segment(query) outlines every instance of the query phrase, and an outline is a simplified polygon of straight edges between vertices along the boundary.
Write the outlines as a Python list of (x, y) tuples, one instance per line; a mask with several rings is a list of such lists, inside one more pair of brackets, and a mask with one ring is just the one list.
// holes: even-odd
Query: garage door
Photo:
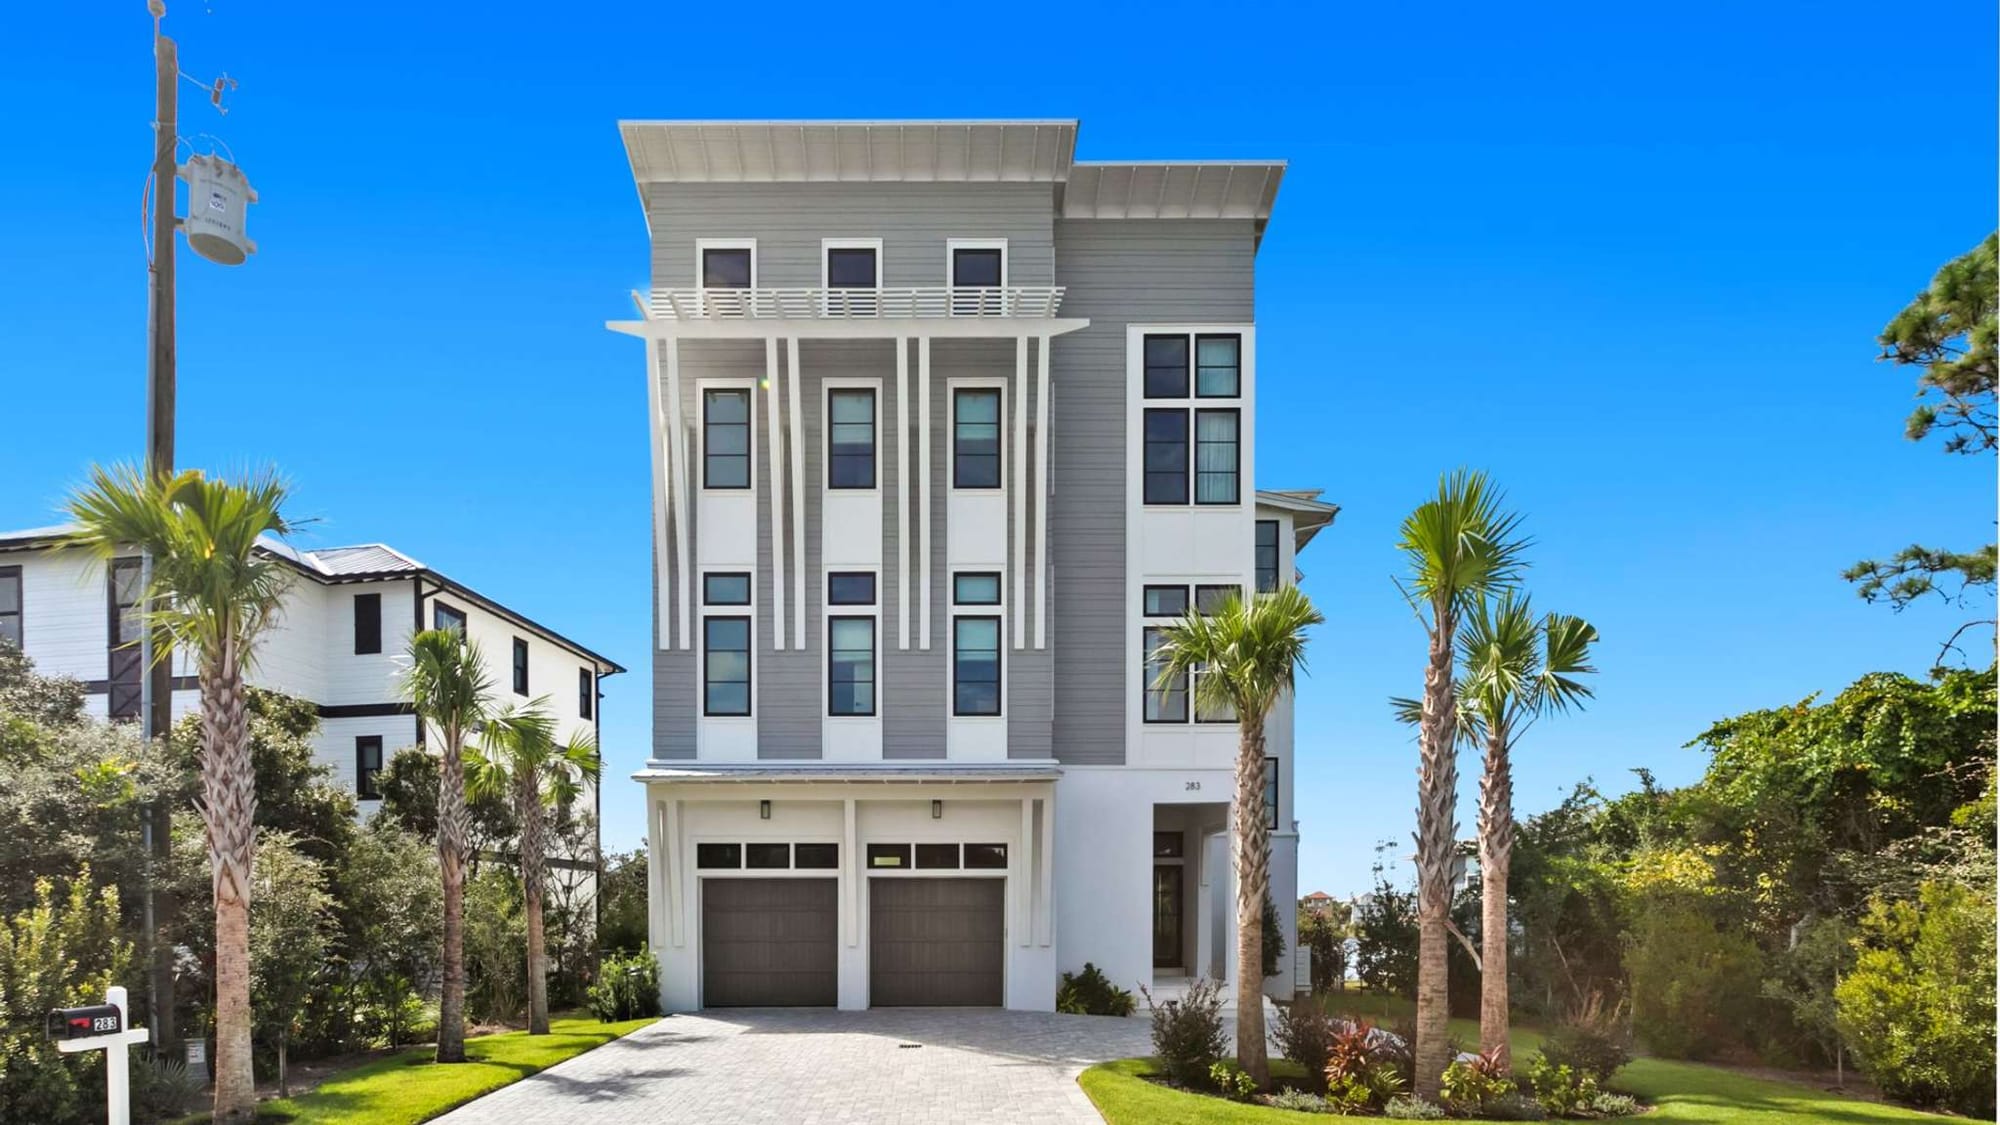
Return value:
[(870, 881), (870, 1006), (1001, 1006), (1003, 984), (1003, 880), (995, 878), (877, 878)]
[(837, 944), (836, 881), (832, 879), (704, 879), (701, 883), (703, 921), (702, 926), (703, 1005), (707, 1007), (760, 1006), (834, 1006), (837, 988)]

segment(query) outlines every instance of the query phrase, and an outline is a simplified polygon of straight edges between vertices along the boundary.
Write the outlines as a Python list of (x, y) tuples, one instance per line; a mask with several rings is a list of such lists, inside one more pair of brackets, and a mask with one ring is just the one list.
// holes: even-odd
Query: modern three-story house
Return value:
[[(669, 1010), (745, 1005), (1053, 1007), (1059, 973), (1093, 962), (1124, 987), (1234, 972), (1227, 835), (1237, 729), (1230, 715), (1203, 711), (1186, 683), (1159, 685), (1148, 655), (1158, 629), (1218, 598), (1294, 581), (1293, 556), (1336, 512), (1313, 491), (1259, 490), (1253, 474), (1258, 373), (1253, 298), (1256, 255), (1284, 168), (1281, 162), (1101, 163), (1074, 160), (1074, 121), (626, 123), (621, 128), (651, 237), (652, 288), (613, 329), (643, 339), (654, 488), (654, 745), (643, 783), (652, 858), (650, 930)], [(1274, 900), (1288, 905), (1297, 894), (1289, 700), (1269, 724)], [(1288, 963), (1269, 988), (1289, 994)]]

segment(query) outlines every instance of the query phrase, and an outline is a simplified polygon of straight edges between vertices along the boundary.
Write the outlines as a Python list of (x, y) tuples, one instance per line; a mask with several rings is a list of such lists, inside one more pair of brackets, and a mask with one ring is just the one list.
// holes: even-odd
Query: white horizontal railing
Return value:
[(684, 320), (850, 318), (1055, 317), (1065, 289), (1061, 286), (937, 287), (845, 288), (654, 289), (651, 304), (654, 317)]

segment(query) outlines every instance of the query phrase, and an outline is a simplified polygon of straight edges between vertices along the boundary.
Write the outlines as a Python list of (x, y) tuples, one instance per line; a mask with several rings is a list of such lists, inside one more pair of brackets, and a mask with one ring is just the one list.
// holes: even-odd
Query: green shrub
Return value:
[(1131, 992), (1117, 987), (1105, 974), (1091, 963), (1087, 962), (1080, 973), (1063, 973), (1060, 978), (1055, 1009), (1061, 1013), (1128, 1017), (1135, 1011), (1136, 1002)]
[(1743, 1041), (1743, 1030), (1758, 1022), (1752, 1017), (1760, 1002), (1762, 955), (1753, 940), (1742, 931), (1723, 927), (1700, 895), (1683, 891), (1650, 891), (1639, 896), (1628, 941), (1626, 965), (1630, 980), (1634, 1031), (1656, 1055), (1673, 1058), (1702, 1058), (1726, 1045)]
[(1641, 1111), (1641, 1107), (1637, 1100), (1628, 1095), (1605, 1092), (1601, 1092), (1593, 1100), (1589, 1108), (1592, 1115), (1601, 1118), (1607, 1118), (1638, 1115)]
[(1302, 1067), (1310, 1093), (1325, 1092), (1328, 1056), (1337, 1023), (1319, 1003), (1310, 999), (1277, 1005), (1277, 1018), (1271, 1033), (1282, 1057)]
[(1567, 1065), (1579, 1073), (1589, 1075), (1601, 1084), (1630, 1061), (1630, 1050), (1619, 1040), (1590, 1028), (1576, 1025), (1566, 1025), (1556, 1029), (1547, 1036), (1541, 1047), (1541, 1054), (1557, 1065)]
[(1280, 1092), (1269, 1096), (1264, 1101), (1273, 1108), (1296, 1112), (1315, 1113), (1332, 1113), (1336, 1112), (1327, 1099), (1316, 1094), (1298, 1090), (1288, 1087)]
[(1835, 989), (1841, 1026), (1871, 1079), (1891, 1097), (1991, 1120), (1995, 1110), (1995, 945), (1993, 904), (1966, 886), (1930, 881), (1919, 886), (1918, 901), (1876, 902), (1861, 923), (1862, 947), (1852, 971)]
[(1390, 1119), (1413, 1120), (1443, 1120), (1448, 1114), (1440, 1107), (1415, 1096), (1402, 1096), (1390, 1100), (1384, 1108), (1383, 1116)]
[(1447, 1068), (1442, 1077), (1441, 1099), (1443, 1106), (1458, 1116), (1481, 1116), (1490, 1103), (1514, 1091), (1515, 1085), (1496, 1053), (1483, 1053), (1470, 1059), (1455, 1059)]
[(170, 1057), (144, 1058), (141, 1052), (135, 1051), (129, 1054), (129, 1085), (131, 1110), (135, 1121), (150, 1122), (175, 1120), (193, 1111), (200, 1099), (205, 1083), (205, 1075), (191, 1073), (184, 1060)]
[(1170, 1079), (1181, 1086), (1197, 1087), (1206, 1082), (1208, 1067), (1228, 1050), (1228, 1040), (1221, 1015), (1222, 997), (1219, 983), (1205, 978), (1196, 978), (1181, 999), (1155, 1003), (1147, 989), (1141, 988), (1151, 1015), (1151, 1037), (1155, 1056)]
[(0, 1122), (35, 1122), (39, 1125), (63, 1125), (83, 1121), (102, 1096), (102, 1060), (96, 1055), (61, 1056), (44, 1037), (44, 1021), (49, 1008), (101, 1003), (111, 983), (129, 978), (134, 950), (120, 934), (120, 903), (115, 886), (97, 886), (87, 865), (59, 892), (53, 879), (36, 879), (32, 906), (11, 917), (0, 917)]
[(624, 957), (612, 956), (603, 961), (597, 979), (587, 988), (586, 1001), (593, 1015), (602, 1022), (618, 1022), (661, 1015), (657, 960), (649, 951)]
[(1512, 1091), (1486, 1103), (1482, 1111), (1484, 1117), (1491, 1120), (1510, 1121), (1541, 1121), (1547, 1117), (1547, 1113), (1535, 1099), (1518, 1091)]
[(1526, 1085), (1533, 1090), (1536, 1100), (1550, 1116), (1580, 1116), (1588, 1114), (1599, 1093), (1596, 1080), (1589, 1075), (1580, 1073), (1570, 1066), (1551, 1062), (1546, 1056), (1536, 1053), (1525, 1074)]
[(1263, 975), (1268, 978), (1278, 974), (1280, 959), (1286, 951), (1286, 944), (1282, 933), (1280, 918), (1275, 904), (1267, 888), (1263, 899), (1260, 952)]
[(1256, 1080), (1235, 1061), (1226, 1059), (1211, 1063), (1208, 1069), (1208, 1079), (1211, 1086), (1224, 1096), (1234, 1100), (1247, 1101), (1255, 1094), (1257, 1087)]

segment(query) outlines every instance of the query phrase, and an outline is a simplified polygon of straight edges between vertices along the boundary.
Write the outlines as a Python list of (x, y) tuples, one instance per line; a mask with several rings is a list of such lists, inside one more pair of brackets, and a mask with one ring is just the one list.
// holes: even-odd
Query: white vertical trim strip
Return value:
[(649, 847), (648, 864), (648, 894), (649, 944), (656, 949), (664, 947), (672, 940), (668, 932), (666, 880), (667, 863), (662, 828), (663, 804), (654, 799), (651, 788), (647, 786), (646, 795), (647, 825)]
[(1053, 495), (1049, 457), (1049, 426), (1051, 410), (1050, 336), (1038, 336), (1036, 391), (1035, 494), (1034, 648), (1046, 649), (1046, 628), (1049, 605), (1048, 548), (1049, 508)]
[(685, 912), (682, 905), (683, 883), (680, 874), (683, 860), (679, 822), (680, 800), (670, 800), (665, 803), (664, 817), (665, 825), (663, 834), (667, 854), (664, 858), (667, 870), (668, 910), (672, 944), (676, 947), (684, 946), (683, 920)]
[(1028, 341), (1026, 336), (1017, 336), (1015, 374), (1012, 398), (1014, 427), (1012, 465), (1012, 518), (1009, 538), (1011, 542), (1012, 597), (1008, 615), (1012, 620), (1013, 649), (1020, 650), (1026, 646), (1026, 616), (1027, 466)]
[(647, 388), (651, 436), (653, 523), (657, 595), (656, 647), (663, 650), (671, 647), (672, 594), (671, 585), (673, 567), (669, 554), (670, 485), (667, 473), (666, 424), (662, 414), (659, 351), (661, 342), (647, 340)]
[(918, 569), (920, 576), (920, 624), (919, 649), (930, 650), (932, 638), (932, 505), (931, 500), (934, 474), (932, 461), (930, 392), (931, 376), (930, 337), (918, 337), (918, 432), (919, 436), (918, 493), (919, 550)]
[(786, 590), (785, 540), (783, 532), (783, 511), (786, 492), (782, 463), (780, 380), (777, 339), (769, 336), (765, 341), (766, 441), (769, 476), (771, 483), (769, 501), (769, 530), (771, 542), (773, 649), (784, 650), (784, 623), (786, 615)]
[(1052, 786), (1048, 794), (1041, 799), (1041, 823), (1038, 856), (1041, 912), (1037, 920), (1037, 944), (1046, 947), (1052, 944), (1055, 912), (1053, 898), (1054, 834), (1055, 793)]
[(911, 637), (910, 622), (911, 546), (909, 535), (909, 511), (913, 466), (909, 455), (909, 400), (908, 339), (899, 336), (895, 341), (897, 421), (893, 446), (898, 475), (896, 535), (896, 576), (898, 588), (898, 648), (909, 650)]
[(858, 942), (858, 883), (864, 869), (857, 853), (857, 812), (855, 799), (849, 797), (843, 801), (844, 809), (843, 840), (840, 856), (841, 861), (839, 887), (841, 900), (840, 928), (844, 944), (853, 948)]
[(1025, 947), (1033, 944), (1031, 919), (1032, 907), (1030, 877), (1033, 870), (1033, 842), (1035, 838), (1033, 823), (1033, 798), (1025, 797), (1020, 800), (1021, 820), (1018, 854), (1011, 865), (1013, 924), (1010, 928), (1016, 944)]
[(679, 647), (686, 650), (691, 644), (691, 618), (690, 533), (693, 512), (689, 503), (687, 485), (689, 467), (687, 429), (683, 422), (678, 348), (681, 343), (677, 337), (665, 340), (668, 408), (672, 439), (669, 447), (673, 462), (672, 467), (674, 502), (678, 520), (675, 538), (679, 613), (678, 621)]
[[(786, 339), (788, 368), (787, 389), (790, 405), (792, 501), (792, 544), (795, 555), (795, 564), (792, 569), (793, 586), (794, 648), (803, 651), (807, 648), (805, 618), (806, 588), (805, 561), (806, 557), (804, 512), (806, 500), (804, 481), (805, 452), (801, 400), (801, 374), (797, 336)], [(773, 629), (782, 628), (782, 622), (777, 622)]]

